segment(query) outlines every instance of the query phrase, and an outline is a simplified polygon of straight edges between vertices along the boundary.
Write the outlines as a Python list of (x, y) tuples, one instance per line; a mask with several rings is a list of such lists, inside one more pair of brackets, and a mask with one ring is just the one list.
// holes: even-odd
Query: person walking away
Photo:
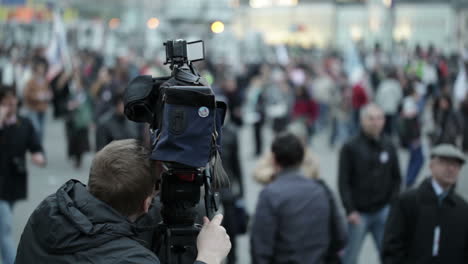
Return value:
[(376, 104), (380, 106), (384, 112), (386, 121), (385, 120), (384, 133), (391, 138), (395, 135), (396, 118), (398, 113), (398, 108), (400, 104), (403, 97), (402, 88), (398, 80), (397, 73), (396, 69), (390, 69), (386, 77), (380, 84), (377, 90), (376, 99)]
[(25, 88), (24, 93), (25, 106), (28, 112), (28, 115), (31, 120), (33, 125), (37, 132), (41, 143), (44, 136), (46, 112), (48, 108), (50, 102), (52, 98), (52, 93), (49, 87), (48, 81), (46, 79), (47, 65), (45, 61), (39, 60), (33, 66), (33, 74), (32, 78), (28, 81)]
[(69, 113), (65, 124), (66, 128), (68, 157), (74, 162), (74, 167), (78, 169), (81, 168), (83, 155), (90, 150), (89, 135), (89, 127), (92, 121), (93, 116), (91, 100), (83, 85), (83, 83), (79, 71), (75, 71), (74, 74), (73, 79), (70, 85), (70, 97), (67, 106)]
[(434, 146), (445, 143), (454, 145), (458, 145), (461, 134), (462, 125), (459, 117), (453, 108), (452, 99), (447, 95), (442, 95), (435, 100), (433, 107), (434, 131), (431, 132), (430, 137), (431, 144)]
[(113, 99), (114, 105), (115, 107), (100, 117), (97, 123), (96, 136), (96, 151), (100, 150), (105, 146), (114, 140), (128, 139), (132, 138), (142, 140), (142, 133), (139, 133), (139, 129), (138, 124), (134, 122), (127, 119), (124, 114), (124, 104), (123, 99), (124, 99), (122, 94), (116, 94)]
[(275, 263), (281, 264), (292, 263), (303, 263), (318, 264), (323, 262), (331, 240), (331, 233), (329, 228), (323, 228), (330, 225), (331, 208), (325, 188), (315, 180), (305, 178), (299, 168), (304, 158), (304, 145), (297, 137), (290, 133), (282, 133), (273, 141), (271, 149), (276, 170), (274, 181), (265, 187), (260, 194), (257, 205), (251, 233), (251, 251), (252, 263), (260, 264)]
[(408, 96), (406, 96), (403, 102), (401, 117), (400, 124), (401, 122), (401, 145), (408, 149), (410, 153), (410, 156), (406, 173), (406, 181), (405, 183), (406, 187), (410, 187), (414, 184), (419, 173), (424, 163), (424, 157), (422, 148), (421, 129), (421, 117), (418, 109), (418, 101), (420, 96), (414, 88), (410, 87)]

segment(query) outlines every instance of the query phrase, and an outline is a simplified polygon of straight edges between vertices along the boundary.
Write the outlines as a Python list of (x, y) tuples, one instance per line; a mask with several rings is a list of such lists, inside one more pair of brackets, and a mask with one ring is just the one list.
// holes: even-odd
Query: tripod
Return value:
[[(201, 225), (195, 223), (196, 214), (194, 205), (198, 204), (200, 192), (200, 183), (203, 183), (205, 192), (205, 208), (206, 216), (212, 219), (214, 212), (218, 210), (218, 193), (213, 192), (211, 188), (211, 179), (210, 174), (206, 171), (204, 172), (198, 171), (195, 177), (202, 181), (197, 184), (191, 184), (185, 185), (181, 183), (175, 175), (191, 175), (184, 171), (177, 171), (169, 170), (163, 174), (163, 180), (162, 201), (178, 201), (177, 206), (173, 204), (167, 206), (163, 204), (163, 208), (162, 212), (163, 222), (159, 224), (154, 234), (153, 241), (155, 241), (153, 250), (159, 257), (162, 264), (178, 264), (193, 263), (197, 256), (197, 249), (196, 245), (197, 237), (202, 227)], [(183, 198), (191, 197), (190, 202), (183, 203)], [(170, 192), (164, 192), (170, 190), (173, 195), (165, 196)], [(187, 196), (181, 195), (185, 189)], [(174, 185), (174, 180), (178, 183)], [(171, 188), (170, 186), (175, 187), (179, 188)]]
[[(201, 229), (201, 226), (197, 224), (190, 226), (169, 226), (165, 224), (160, 224), (155, 234), (156, 240), (154, 251), (158, 253), (161, 263), (168, 264), (178, 264), (193, 263), (197, 256), (196, 239)], [(163, 244), (165, 248), (162, 248)]]

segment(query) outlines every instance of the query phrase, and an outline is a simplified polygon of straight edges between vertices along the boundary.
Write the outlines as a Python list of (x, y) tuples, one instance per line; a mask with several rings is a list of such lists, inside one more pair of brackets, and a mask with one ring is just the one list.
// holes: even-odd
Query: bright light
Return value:
[(411, 37), (412, 32), (411, 27), (409, 24), (402, 24), (395, 28), (393, 35), (394, 39), (398, 41), (407, 40)]
[(256, 8), (271, 7), (273, 4), (272, 0), (250, 0), (249, 3), (252, 8)]
[(276, 6), (297, 6), (299, 1), (300, 0), (250, 0), (249, 3), (252, 8), (262, 8)]
[(211, 24), (211, 28), (212, 32), (218, 34), (223, 32), (224, 30), (224, 24), (220, 21), (216, 21)]
[(362, 38), (362, 29), (358, 26), (355, 25), (351, 27), (350, 32), (352, 40), (357, 41), (361, 40)]
[(109, 20), (108, 24), (109, 28), (114, 29), (118, 28), (120, 24), (120, 19), (118, 18), (113, 18)]
[(159, 19), (155, 18), (151, 18), (147, 21), (147, 25), (148, 29), (155, 29), (159, 26), (160, 22)]
[(392, 4), (392, 0), (382, 0), (384, 5), (388, 8), (390, 8)]
[(276, 3), (279, 6), (297, 6), (298, 2), (298, 0), (277, 0)]

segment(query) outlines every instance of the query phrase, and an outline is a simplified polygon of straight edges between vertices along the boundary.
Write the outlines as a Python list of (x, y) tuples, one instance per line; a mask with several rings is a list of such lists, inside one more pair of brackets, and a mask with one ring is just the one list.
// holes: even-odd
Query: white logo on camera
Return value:
[(198, 111), (199, 116), (203, 118), (204, 118), (208, 117), (210, 112), (208, 108), (206, 107), (200, 107)]

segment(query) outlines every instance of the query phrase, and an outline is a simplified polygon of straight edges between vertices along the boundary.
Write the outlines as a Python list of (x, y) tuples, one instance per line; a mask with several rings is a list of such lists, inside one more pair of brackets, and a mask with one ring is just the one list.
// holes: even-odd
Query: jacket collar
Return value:
[(381, 145), (383, 140), (383, 135), (382, 135), (377, 139), (376, 139), (372, 137), (367, 134), (361, 129), (360, 133), (360, 137), (367, 142), (376, 145)]
[(278, 174), (277, 172), (277, 178), (283, 178), (291, 176), (296, 176), (300, 174), (301, 173), (300, 169), (301, 171), (300, 167), (292, 167), (294, 168), (289, 168), (281, 170)]
[[(437, 203), (438, 201), (438, 197), (435, 190), (434, 189), (432, 183), (432, 177), (429, 177), (420, 185), (419, 190), (421, 193), (423, 202), (432, 203)], [(452, 187), (443, 201), (443, 203), (447, 203), (451, 205), (451, 206), (455, 206), (457, 203), (456, 204), (455, 193), (455, 187)]]

